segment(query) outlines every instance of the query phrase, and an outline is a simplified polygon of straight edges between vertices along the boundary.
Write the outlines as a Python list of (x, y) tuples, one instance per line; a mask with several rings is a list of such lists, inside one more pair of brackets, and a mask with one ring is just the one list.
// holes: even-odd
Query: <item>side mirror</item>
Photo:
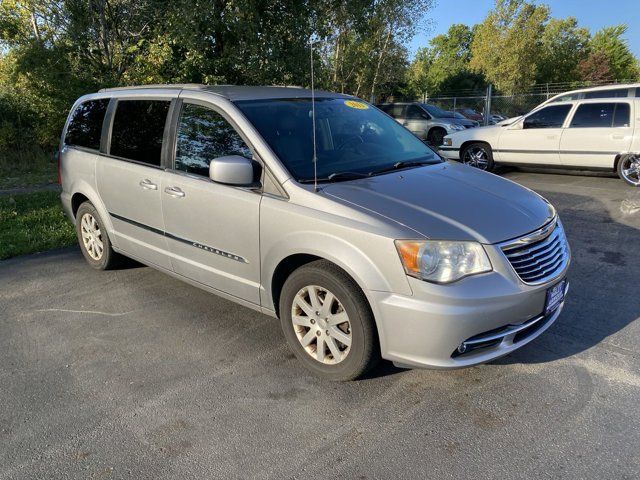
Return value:
[(523, 121), (522, 119), (515, 122), (511, 125), (508, 128), (508, 129), (513, 130), (520, 130), (524, 128), (524, 119)]
[(213, 159), (210, 163), (209, 170), (209, 176), (212, 181), (223, 184), (237, 186), (254, 186), (254, 169), (252, 160), (246, 158), (238, 155), (230, 155)]

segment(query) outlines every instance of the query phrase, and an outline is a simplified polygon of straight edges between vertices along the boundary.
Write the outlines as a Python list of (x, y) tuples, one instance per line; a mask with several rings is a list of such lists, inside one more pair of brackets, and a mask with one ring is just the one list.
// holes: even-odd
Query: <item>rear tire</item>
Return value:
[(315, 374), (326, 379), (337, 381), (353, 380), (363, 375), (377, 364), (380, 358), (378, 339), (373, 315), (364, 294), (348, 274), (334, 264), (324, 260), (318, 260), (303, 266), (294, 271), (285, 282), (280, 296), (279, 309), (282, 328), (287, 341), (296, 356), (304, 366)]
[(76, 231), (81, 250), (86, 260), (92, 268), (99, 270), (107, 270), (112, 269), (119, 265), (123, 257), (116, 253), (113, 249), (105, 227), (95, 207), (88, 200), (80, 205), (76, 213)]
[(620, 178), (628, 184), (635, 187), (640, 187), (640, 154), (627, 154), (622, 156), (618, 162), (617, 169), (617, 173)]
[(488, 144), (481, 142), (474, 142), (464, 147), (460, 153), (460, 162), (467, 165), (486, 171), (492, 171), (494, 167), (494, 163), (492, 149)]

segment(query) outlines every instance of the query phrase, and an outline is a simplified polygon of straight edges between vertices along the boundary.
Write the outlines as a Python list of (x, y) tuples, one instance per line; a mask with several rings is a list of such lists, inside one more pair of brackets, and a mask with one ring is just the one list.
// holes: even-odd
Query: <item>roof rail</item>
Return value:
[(128, 90), (153, 89), (191, 89), (198, 90), (203, 89), (207, 87), (207, 85), (191, 83), (187, 83), (183, 84), (154, 84), (133, 86), (121, 87), (104, 88), (99, 90), (100, 93), (106, 92)]

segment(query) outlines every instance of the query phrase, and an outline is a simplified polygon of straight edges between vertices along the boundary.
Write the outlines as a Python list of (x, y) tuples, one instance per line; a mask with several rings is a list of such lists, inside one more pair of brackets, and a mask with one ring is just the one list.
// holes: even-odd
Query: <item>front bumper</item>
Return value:
[(452, 160), (459, 160), (460, 158), (460, 153), (459, 148), (455, 147), (451, 147), (442, 146), (438, 147), (438, 151), (439, 155), (447, 159)]
[[(467, 278), (450, 285), (435, 285), (412, 278), (408, 279), (415, 294), (411, 297), (382, 292), (370, 292), (374, 300), (379, 332), (381, 339), (382, 357), (402, 366), (429, 368), (460, 368), (487, 362), (507, 354), (525, 345), (540, 335), (553, 324), (560, 314), (564, 303), (546, 317), (542, 314), (545, 307), (547, 289), (565, 278), (566, 270), (553, 281), (547, 284), (534, 287), (513, 281), (513, 277), (494, 272)], [(469, 348), (462, 354), (457, 350), (465, 341)]]

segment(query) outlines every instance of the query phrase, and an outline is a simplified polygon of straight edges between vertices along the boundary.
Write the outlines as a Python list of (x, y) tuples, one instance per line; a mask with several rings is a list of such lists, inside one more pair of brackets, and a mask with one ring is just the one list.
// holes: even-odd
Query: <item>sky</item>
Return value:
[[(636, 56), (640, 58), (640, 0), (539, 0), (534, 3), (547, 4), (551, 9), (551, 15), (555, 17), (562, 17), (573, 16), (577, 18), (579, 25), (589, 28), (592, 33), (603, 27), (623, 23), (628, 25), (626, 36), (630, 47)], [(494, 0), (436, 0), (437, 5), (430, 13), (430, 17), (433, 21), (432, 30), (427, 34), (421, 33), (415, 37), (410, 46), (410, 51), (413, 55), (419, 47), (426, 46), (430, 38), (446, 32), (452, 24), (459, 23), (470, 25), (481, 22), (494, 5)]]

